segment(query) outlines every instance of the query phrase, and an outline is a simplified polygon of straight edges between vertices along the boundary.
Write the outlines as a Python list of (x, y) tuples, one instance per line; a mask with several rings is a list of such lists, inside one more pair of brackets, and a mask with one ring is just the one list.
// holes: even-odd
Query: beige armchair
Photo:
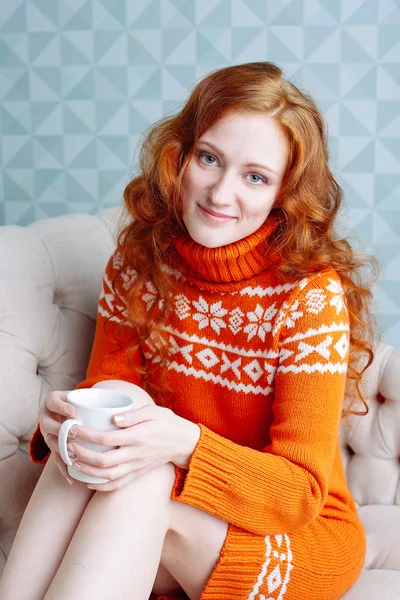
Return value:
[[(112, 208), (97, 215), (73, 214), (38, 221), (26, 227), (12, 226), (0, 227), (0, 374), (2, 384), (0, 414), (0, 577), (24, 510), (43, 468), (31, 462), (28, 455), (29, 440), (36, 426), (38, 410), (46, 394), (53, 389), (71, 389), (84, 378), (94, 332), (97, 304), (103, 270), (115, 246), (115, 232), (120, 209)], [(382, 343), (362, 385), (370, 406), (367, 417), (352, 417), (341, 425), (342, 448), (348, 483), (367, 533), (368, 546), (364, 570), (353, 588), (344, 596), (344, 600), (400, 600), (400, 350)]]

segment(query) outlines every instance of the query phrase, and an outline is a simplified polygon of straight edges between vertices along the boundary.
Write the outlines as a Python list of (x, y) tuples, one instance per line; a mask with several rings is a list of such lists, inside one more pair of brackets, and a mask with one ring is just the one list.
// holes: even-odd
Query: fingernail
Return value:
[(126, 415), (122, 413), (123, 414), (119, 414), (115, 415), (114, 416), (115, 421), (118, 425), (124, 423), (126, 418)]
[(71, 444), (67, 444), (67, 446), (68, 454), (70, 458), (74, 458), (76, 457), (73, 446)]
[(78, 431), (76, 427), (72, 427), (69, 432), (69, 436), (73, 438), (76, 438), (78, 434)]
[(73, 416), (74, 414), (74, 408), (71, 406), (68, 405), (64, 407), (64, 413), (69, 416)]
[(75, 465), (73, 465), (75, 469), (80, 470), (78, 471), (82, 470), (82, 468), (80, 464), (76, 463), (73, 464)]
[(70, 478), (66, 477), (67, 482), (72, 486), (73, 484), (72, 480)]

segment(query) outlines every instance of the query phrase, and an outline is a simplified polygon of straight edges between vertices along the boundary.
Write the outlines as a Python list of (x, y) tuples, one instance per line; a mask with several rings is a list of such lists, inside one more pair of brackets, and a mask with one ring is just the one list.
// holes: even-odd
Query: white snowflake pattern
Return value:
[(286, 310), (290, 304), (286, 301), (284, 301), (280, 309), (277, 317), (274, 324), (272, 333), (275, 336), (277, 332), (283, 323), (286, 317)]
[(175, 302), (175, 311), (177, 315), (180, 320), (186, 319), (190, 314), (190, 301), (185, 295), (181, 294), (176, 297)]
[(262, 341), (265, 341), (265, 336), (267, 332), (271, 331), (272, 327), (271, 323), (271, 319), (275, 316), (278, 311), (276, 308), (276, 303), (265, 310), (258, 303), (255, 310), (246, 314), (250, 323), (243, 329), (248, 335), (248, 340), (252, 339), (257, 334)]
[(144, 355), (147, 360), (151, 361), (155, 364), (162, 362), (162, 359), (157, 350), (156, 341), (157, 335), (153, 330), (147, 339), (144, 344)]
[(113, 267), (115, 270), (119, 270), (122, 267), (123, 263), (123, 259), (122, 255), (119, 251), (115, 253), (113, 257)]
[(289, 304), (287, 301), (284, 301), (279, 311), (278, 317), (275, 321), (273, 329), (273, 335), (275, 336), (282, 324), (286, 325), (289, 328), (293, 328), (297, 320), (302, 316), (303, 316), (303, 312), (298, 310), (299, 306), (299, 301), (297, 300), (293, 303), (288, 312)]
[(121, 320), (117, 317), (117, 313), (123, 310), (124, 306), (118, 303), (119, 297), (118, 299), (116, 295), (113, 290), (110, 282), (107, 276), (103, 279), (101, 287), (98, 304), (98, 313), (107, 318), (114, 314), (113, 320)]
[(134, 280), (137, 278), (137, 271), (131, 266), (127, 266), (127, 269), (121, 270), (124, 266), (124, 262), (122, 253), (118, 251), (113, 255), (113, 259), (112, 263), (113, 265), (113, 269), (120, 272), (120, 276), (124, 283), (122, 287), (126, 290), (130, 289)]
[(122, 287), (126, 290), (129, 290), (132, 286), (133, 282), (136, 280), (137, 276), (137, 270), (130, 266), (123, 272), (121, 272), (121, 277), (124, 282)]
[(344, 304), (343, 299), (343, 291), (341, 286), (339, 282), (329, 278), (328, 279), (332, 283), (325, 288), (330, 291), (333, 295), (330, 301), (330, 306), (336, 307), (337, 314), (339, 314), (343, 308)]
[(317, 289), (312, 289), (307, 292), (306, 297), (305, 305), (306, 303), (306, 312), (315, 314), (319, 314), (322, 311), (326, 304), (326, 297), (325, 293), (321, 290)]
[[(146, 309), (149, 311), (155, 301), (157, 296), (157, 292), (155, 287), (150, 281), (146, 281), (144, 285), (148, 292), (142, 295), (142, 299), (146, 302)], [(164, 302), (163, 300), (159, 300), (158, 305), (158, 307), (160, 310), (163, 306)]]
[(295, 326), (295, 322), (302, 316), (303, 316), (303, 312), (298, 310), (299, 306), (299, 300), (297, 299), (293, 304), (291, 308), (288, 316), (286, 320), (285, 319), (285, 324), (288, 328), (292, 328)]
[(193, 301), (193, 305), (198, 312), (193, 317), (193, 319), (199, 322), (199, 329), (202, 329), (210, 325), (214, 331), (219, 334), (221, 329), (222, 328), (226, 328), (226, 324), (223, 318), (227, 313), (228, 311), (222, 307), (222, 301), (216, 302), (210, 306), (203, 297), (200, 297), (198, 301)]
[(229, 328), (235, 336), (242, 328), (242, 326), (244, 314), (241, 310), (241, 309), (237, 307), (232, 312), (231, 310), (229, 321)]

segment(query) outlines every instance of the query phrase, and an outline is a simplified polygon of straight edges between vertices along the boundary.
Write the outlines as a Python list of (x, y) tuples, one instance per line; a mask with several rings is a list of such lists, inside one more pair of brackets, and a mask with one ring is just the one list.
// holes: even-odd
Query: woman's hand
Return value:
[(192, 455), (200, 436), (200, 426), (177, 415), (172, 410), (152, 404), (137, 409), (123, 412), (126, 420), (122, 423), (118, 423), (114, 415), (114, 421), (122, 429), (118, 430), (102, 431), (81, 426), (76, 426), (78, 438), (106, 446), (117, 446), (117, 448), (103, 452), (92, 451), (77, 443), (69, 442), (73, 449), (77, 460), (74, 464), (74, 468), (81, 464), (81, 472), (92, 476), (109, 479), (109, 483), (101, 484), (88, 484), (88, 488), (100, 491), (109, 491), (118, 489), (147, 472), (165, 463), (171, 462), (180, 467), (187, 469)]
[(60, 455), (58, 445), (58, 434), (61, 426), (64, 421), (69, 418), (73, 418), (75, 414), (75, 409), (73, 405), (67, 402), (66, 391), (53, 391), (48, 394), (39, 410), (38, 415), (40, 430), (44, 438), (47, 445), (52, 451), (54, 455), (55, 461), (63, 477), (65, 477), (72, 486), (75, 483), (81, 483), (68, 476), (67, 466), (63, 461)]

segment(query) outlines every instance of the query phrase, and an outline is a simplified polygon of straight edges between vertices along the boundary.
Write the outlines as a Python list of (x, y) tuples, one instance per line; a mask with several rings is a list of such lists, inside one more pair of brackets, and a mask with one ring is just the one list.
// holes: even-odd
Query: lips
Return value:
[(225, 222), (234, 219), (235, 217), (221, 213), (216, 212), (199, 204), (198, 205), (203, 214), (205, 213), (205, 216), (209, 215), (210, 217), (214, 217), (216, 220)]
[(228, 218), (234, 218), (229, 215), (224, 214), (220, 213), (218, 213), (210, 209), (204, 207), (200, 207), (202, 208), (211, 214), (217, 217)]

